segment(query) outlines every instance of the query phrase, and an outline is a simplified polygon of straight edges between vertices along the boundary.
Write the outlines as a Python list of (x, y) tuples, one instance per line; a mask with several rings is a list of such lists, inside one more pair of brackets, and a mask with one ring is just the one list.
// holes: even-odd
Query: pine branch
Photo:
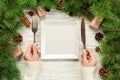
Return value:
[[(101, 29), (103, 30), (105, 37), (100, 43), (101, 45), (101, 50), (100, 54), (103, 56), (102, 63), (103, 67), (104, 67), (109, 70), (109, 72), (108, 76), (103, 77), (103, 80), (119, 80), (120, 78), (118, 71), (120, 71), (120, 62), (118, 56), (120, 56), (120, 7), (119, 9), (120, 5), (119, 6), (120, 1), (118, 0), (64, 0), (63, 4), (62, 5), (62, 10), (60, 11), (63, 11), (67, 13), (71, 12), (76, 16), (78, 17), (85, 16), (90, 19), (97, 15), (100, 16), (104, 17), (104, 20), (101, 25)], [(16, 45), (11, 42), (11, 38), (16, 35), (17, 35), (18, 31), (23, 25), (20, 19), (23, 14), (23, 10), (28, 8), (32, 9), (36, 9), (34, 8), (39, 5), (40, 6), (44, 8), (55, 9), (56, 9), (59, 4), (60, 7), (59, 2), (61, 0), (0, 0), (0, 80), (4, 80), (5, 77), (8, 80), (20, 80), (20, 75), (19, 71), (16, 66), (16, 62), (14, 59), (13, 54), (11, 51), (15, 46)], [(89, 14), (85, 14), (84, 15), (83, 10), (86, 5), (88, 5), (90, 6), (90, 10)]]

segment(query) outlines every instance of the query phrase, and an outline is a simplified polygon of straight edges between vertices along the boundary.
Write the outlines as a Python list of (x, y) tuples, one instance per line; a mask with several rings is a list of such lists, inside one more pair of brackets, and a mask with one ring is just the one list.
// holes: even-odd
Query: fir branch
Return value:
[[(101, 29), (104, 31), (105, 39), (104, 39), (100, 42), (101, 46), (101, 50), (100, 54), (103, 56), (102, 60), (102, 64), (109, 72), (108, 76), (103, 77), (103, 80), (119, 80), (120, 78), (119, 74), (118, 76), (118, 71), (120, 71), (120, 63), (119, 58), (116, 57), (119, 56), (120, 56), (120, 7), (119, 9), (120, 5), (119, 6), (120, 1), (118, 0), (74, 0), (64, 0), (64, 2), (62, 5), (62, 11), (67, 12), (65, 13), (73, 12), (74, 16), (80, 17), (81, 16), (87, 16), (87, 18), (91, 18), (95, 15), (101, 16), (105, 18), (102, 24), (101, 25)], [(20, 75), (19, 71), (16, 66), (16, 62), (11, 51), (15, 46), (12, 42), (11, 44), (11, 37), (15, 35), (17, 35), (18, 31), (23, 25), (20, 19), (23, 14), (23, 10), (27, 8), (33, 9), (38, 5), (39, 5), (44, 8), (46, 7), (50, 9), (56, 9), (59, 4), (59, 1), (61, 0), (0, 0), (0, 80), (4, 80), (4, 78), (8, 80), (20, 80)], [(83, 8), (87, 5), (91, 6), (90, 7), (90, 13), (86, 15), (83, 12)], [(10, 62), (9, 63), (9, 64), (6, 63)], [(13, 4), (10, 4), (11, 3)]]
[(102, 7), (102, 9), (103, 11), (106, 4), (107, 0), (104, 0)]
[(106, 24), (102, 24), (100, 25), (107, 28), (111, 28), (113, 32), (114, 31), (117, 32), (115, 31), (120, 31), (120, 28), (115, 28), (110, 26), (104, 25)]

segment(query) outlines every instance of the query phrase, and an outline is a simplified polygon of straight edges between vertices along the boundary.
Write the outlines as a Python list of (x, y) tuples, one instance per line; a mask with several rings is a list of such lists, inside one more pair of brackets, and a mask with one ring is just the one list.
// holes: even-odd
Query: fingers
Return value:
[(85, 62), (87, 60), (88, 62), (91, 58), (95, 57), (94, 56), (90, 50), (88, 49), (84, 49), (82, 53), (83, 59)]
[(33, 44), (31, 44), (30, 46), (29, 44), (27, 51), (31, 51), (31, 50), (33, 46)]
[(32, 54), (32, 50), (33, 44), (32, 44), (30, 45), (29, 45), (25, 53), (27, 56), (27, 54), (31, 55)]
[(90, 49), (86, 49), (89, 54), (90, 58), (89, 57), (89, 62), (97, 63), (97, 60), (93, 54)]
[(87, 53), (85, 49), (83, 49), (82, 54), (82, 61), (84, 62), (88, 62), (87, 57)]
[(86, 50), (88, 53), (92, 53), (90, 49), (87, 48)]
[(87, 48), (86, 50), (88, 53), (89, 57), (92, 57), (93, 59), (94, 56), (90, 49)]
[(36, 42), (35, 45), (36, 43), (36, 47), (38, 55), (40, 54), (39, 46)]
[(33, 47), (33, 55), (36, 55), (37, 53), (37, 44), (34, 44)]
[(83, 66), (87, 66), (91, 67), (96, 66), (97, 62), (97, 60), (94, 56), (92, 52), (88, 49), (84, 49), (82, 52), (82, 64)]

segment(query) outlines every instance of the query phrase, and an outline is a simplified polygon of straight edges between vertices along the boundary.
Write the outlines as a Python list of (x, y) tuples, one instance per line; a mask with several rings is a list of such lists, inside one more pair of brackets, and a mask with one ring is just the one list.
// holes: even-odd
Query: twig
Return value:
[(106, 4), (107, 0), (104, 0), (102, 7), (102, 11), (103, 10)]
[(104, 24), (102, 24), (102, 26), (113, 29), (115, 31), (120, 31), (120, 29), (111, 27), (112, 26), (108, 26)]

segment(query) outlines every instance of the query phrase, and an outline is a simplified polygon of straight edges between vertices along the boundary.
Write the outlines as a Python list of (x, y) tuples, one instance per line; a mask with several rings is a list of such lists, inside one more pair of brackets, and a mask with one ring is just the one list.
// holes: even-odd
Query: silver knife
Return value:
[(86, 49), (86, 40), (85, 27), (85, 22), (84, 18), (82, 18), (81, 25), (81, 38), (83, 45), (83, 49)]

